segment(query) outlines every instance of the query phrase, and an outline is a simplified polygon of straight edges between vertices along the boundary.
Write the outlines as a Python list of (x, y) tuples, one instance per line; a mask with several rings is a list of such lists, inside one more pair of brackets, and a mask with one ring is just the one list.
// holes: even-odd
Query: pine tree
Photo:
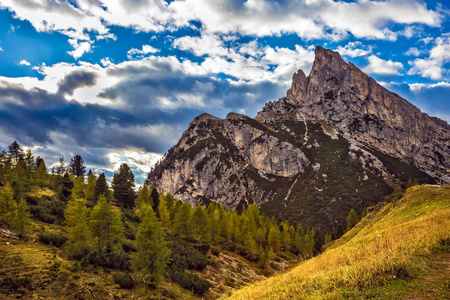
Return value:
[(165, 266), (165, 258), (169, 255), (169, 251), (165, 244), (163, 232), (159, 226), (155, 215), (150, 205), (147, 204), (142, 207), (140, 211), (141, 223), (140, 223), (136, 237), (136, 245), (137, 251), (132, 260), (133, 267), (138, 270), (142, 270), (144, 274), (144, 282), (154, 287), (159, 283), (164, 274)]
[(121, 214), (119, 210), (112, 208), (111, 204), (107, 202), (106, 198), (103, 195), (99, 196), (97, 205), (93, 209), (91, 213), (89, 225), (90, 228), (99, 250), (104, 249), (111, 249), (120, 246), (120, 243), (123, 238), (124, 227), (121, 218)]
[(55, 170), (56, 175), (63, 176), (63, 175), (66, 171), (64, 157), (60, 157), (58, 166), (56, 168), (56, 172)]
[(69, 201), (66, 208), (65, 213), (65, 217), (67, 226), (68, 236), (68, 244), (67, 246), (69, 255), (73, 258), (81, 258), (85, 252), (86, 253), (90, 246), (91, 236), (89, 225), (89, 220), (88, 216), (89, 210), (86, 206), (86, 200), (82, 198), (74, 198), (72, 197)]
[(119, 168), (117, 173), (115, 173), (112, 182), (112, 186), (114, 197), (118, 204), (122, 207), (126, 209), (134, 207), (135, 203), (135, 194), (134, 189), (135, 185), (134, 180), (134, 176), (132, 172), (126, 163), (123, 163)]
[(17, 141), (16, 140), (11, 144), (10, 144), (8, 148), (8, 152), (11, 158), (14, 165), (16, 165), (21, 157), (23, 156), (23, 151)]
[(15, 200), (14, 199), (14, 192), (9, 182), (4, 186), (5, 187), (0, 188), (0, 221), (3, 226), (5, 226), (10, 225), (16, 213), (17, 204)]
[(88, 179), (87, 184), (85, 188), (85, 196), (87, 201), (93, 202), (94, 200), (94, 196), (95, 192), (94, 192), (96, 184), (96, 179), (97, 181), (95, 174), (90, 170), (88, 175)]
[(159, 204), (159, 194), (155, 186), (153, 184), (150, 189), (150, 199), (152, 204), (152, 208), (155, 212), (156, 211)]
[(21, 199), (21, 200), (17, 206), (16, 212), (12, 221), (12, 227), (16, 232), (19, 237), (23, 237), (26, 233), (27, 231), (27, 227), (30, 223), (28, 208), (26, 203), (24, 199)]
[(101, 174), (100, 174), (97, 180), (94, 188), (94, 197), (93, 199), (94, 203), (97, 203), (100, 196), (104, 194), (105, 198), (108, 190), (108, 185), (106, 181), (106, 178), (104, 173), (103, 173)]
[(347, 224), (347, 230), (349, 230), (355, 226), (359, 221), (359, 217), (353, 208), (352, 208), (349, 213), (346, 220)]
[(85, 172), (86, 172), (86, 168), (84, 164), (84, 161), (80, 155), (75, 155), (71, 160), (69, 165), (71, 170), (72, 174), (76, 176), (77, 178), (80, 177), (84, 178)]

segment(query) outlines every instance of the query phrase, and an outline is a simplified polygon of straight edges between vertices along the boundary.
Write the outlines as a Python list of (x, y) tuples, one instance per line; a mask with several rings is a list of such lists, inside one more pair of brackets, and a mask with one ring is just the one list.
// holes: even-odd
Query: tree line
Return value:
[[(155, 187), (145, 184), (136, 194), (134, 176), (127, 164), (122, 164), (114, 175), (110, 188), (104, 173), (97, 175), (90, 170), (86, 177), (86, 168), (80, 155), (74, 155), (67, 167), (63, 157), (49, 173), (43, 159), (38, 156), (35, 160), (31, 150), (23, 151), (15, 140), (6, 150), (0, 153), (0, 219), (3, 227), (11, 228), (21, 235), (25, 235), (30, 216), (48, 223), (58, 223), (65, 226), (67, 233), (67, 241), (64, 246), (65, 252), (68, 257), (82, 263), (137, 272), (148, 286), (156, 286), (163, 276), (168, 274), (173, 280), (192, 281), (190, 275), (184, 272), (184, 265), (176, 263), (178, 259), (173, 253), (179, 251), (173, 245), (183, 240), (193, 245), (219, 251), (224, 249), (234, 251), (259, 264), (261, 268), (268, 269), (270, 261), (278, 255), (289, 253), (304, 258), (312, 256), (317, 238), (314, 229), (306, 229), (300, 225), (294, 226), (287, 221), (279, 222), (262, 214), (256, 204), (251, 204), (240, 212), (225, 209), (224, 206), (211, 202), (206, 206), (198, 205), (194, 206), (176, 199), (169, 193), (159, 193)], [(38, 188), (45, 188), (55, 191), (53, 196), (34, 196), (29, 192)], [(196, 284), (198, 280), (194, 279), (193, 289), (204, 290)], [(42, 235), (42, 241), (51, 240), (56, 237), (46, 237)]]

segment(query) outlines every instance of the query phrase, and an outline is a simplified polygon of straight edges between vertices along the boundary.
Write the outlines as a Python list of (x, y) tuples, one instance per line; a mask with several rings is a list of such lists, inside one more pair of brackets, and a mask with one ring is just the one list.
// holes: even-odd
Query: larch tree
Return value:
[(30, 222), (27, 203), (26, 203), (24, 199), (21, 199), (17, 206), (16, 212), (13, 219), (12, 220), (12, 227), (16, 232), (19, 237), (23, 237), (26, 234), (28, 225), (30, 224)]
[(72, 197), (69, 201), (65, 210), (65, 217), (67, 226), (68, 236), (68, 244), (67, 246), (69, 255), (73, 258), (80, 258), (86, 252), (90, 245), (91, 238), (91, 234), (89, 226), (89, 220), (88, 216), (89, 210), (86, 206), (86, 200), (82, 198), (74, 198)]
[(275, 253), (278, 253), (280, 249), (281, 245), (280, 232), (278, 228), (278, 225), (274, 224), (276, 225), (272, 225), (269, 231), (268, 238), (268, 243)]
[(119, 210), (113, 208), (102, 194), (98, 199), (98, 203), (93, 209), (90, 216), (89, 226), (90, 228), (99, 250), (106, 249), (118, 248), (123, 238), (124, 226), (121, 220), (121, 214)]
[(115, 173), (112, 182), (112, 186), (114, 197), (118, 204), (122, 207), (126, 209), (133, 208), (135, 204), (135, 197), (134, 186), (135, 188), (134, 176), (128, 165), (125, 163), (119, 167), (118, 172)]
[(90, 169), (88, 176), (87, 185), (86, 183), (85, 192), (85, 196), (87, 201), (93, 202), (94, 200), (94, 192), (97, 180), (95, 174)]
[(163, 194), (160, 195), (160, 200), (158, 208), (158, 213), (162, 229), (168, 230), (170, 226), (170, 215), (169, 211), (167, 207), (167, 203), (165, 198)]
[(180, 209), (175, 218), (175, 230), (174, 234), (181, 235), (179, 236), (187, 237), (191, 236), (192, 232), (192, 217), (191, 212), (192, 208), (191, 205), (185, 202), (186, 203), (183, 203)]
[(349, 230), (355, 226), (359, 221), (359, 217), (355, 210), (352, 208), (349, 213), (349, 214), (346, 219), (347, 226), (347, 230)]
[(14, 192), (9, 182), (4, 186), (4, 187), (0, 188), (0, 221), (1, 223), (4, 227), (10, 224), (14, 217), (16, 213), (17, 205), (16, 201), (14, 199)]
[(140, 190), (139, 189), (138, 195), (136, 199), (136, 206), (137, 208), (141, 208), (144, 204), (148, 204), (152, 205), (152, 203), (150, 201), (150, 193), (148, 187), (148, 185), (144, 183), (144, 184)]
[(144, 273), (144, 283), (154, 287), (156, 287), (164, 275), (165, 267), (166, 267), (165, 260), (170, 253), (164, 240), (163, 232), (159, 225), (154, 212), (150, 205), (144, 205), (140, 210), (141, 223), (139, 225), (136, 237), (136, 250), (137, 250), (132, 259), (132, 264), (135, 269), (140, 270)]
[(211, 238), (210, 238), (208, 222), (207, 215), (205, 209), (199, 204), (195, 207), (192, 220), (193, 220), (194, 237), (198, 240), (202, 241), (204, 243), (209, 244)]

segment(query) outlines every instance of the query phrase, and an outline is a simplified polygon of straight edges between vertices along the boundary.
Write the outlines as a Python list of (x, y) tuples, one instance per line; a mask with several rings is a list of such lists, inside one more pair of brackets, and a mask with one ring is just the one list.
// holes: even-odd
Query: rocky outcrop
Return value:
[(257, 182), (262, 181), (271, 181), (275, 177), (291, 178), (301, 172), (309, 162), (302, 150), (276, 135), (272, 130), (252, 119), (240, 114), (231, 113), (223, 120), (207, 114), (203, 114), (195, 119), (189, 126), (176, 146), (171, 149), (163, 162), (154, 169), (149, 175), (148, 182), (155, 184), (159, 190), (171, 192), (174, 196), (194, 204), (207, 200), (212, 200), (222, 203), (227, 207), (236, 207), (242, 200), (246, 203), (250, 201), (262, 202), (267, 200), (273, 193), (273, 191), (261, 188)]
[(322, 120), (335, 129), (346, 138), (353, 139), (363, 144), (377, 149), (392, 156), (408, 161), (412, 161), (425, 170), (432, 172), (444, 179), (450, 174), (450, 127), (448, 123), (436, 118), (432, 118), (398, 95), (387, 90), (351, 63), (346, 63), (337, 52), (318, 47), (315, 52), (316, 56), (312, 69), (308, 78), (301, 70), (294, 74), (291, 88), (287, 92), (286, 96), (275, 102), (268, 102), (256, 118), (263, 122), (277, 118), (293, 118), (299, 114), (307, 120), (316, 121)]

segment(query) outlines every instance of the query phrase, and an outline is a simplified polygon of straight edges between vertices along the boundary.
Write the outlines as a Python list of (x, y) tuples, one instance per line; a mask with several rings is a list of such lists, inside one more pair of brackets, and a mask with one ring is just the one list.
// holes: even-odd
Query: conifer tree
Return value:
[(144, 204), (148, 204), (152, 205), (152, 203), (150, 201), (150, 192), (148, 188), (147, 184), (144, 183), (144, 184), (140, 190), (139, 191), (136, 201), (136, 206), (137, 208), (141, 208)]
[(134, 176), (132, 172), (126, 163), (124, 163), (119, 167), (118, 172), (115, 173), (112, 182), (112, 186), (114, 197), (119, 205), (126, 209), (134, 207), (135, 203), (135, 197), (134, 186), (135, 188)]
[(17, 204), (15, 200), (14, 199), (14, 192), (9, 182), (4, 186), (4, 187), (0, 188), (0, 222), (4, 227), (11, 224), (11, 222), (13, 219), (16, 213)]
[(85, 190), (84, 180), (82, 176), (80, 176), (72, 179), (73, 183), (73, 187), (72, 192), (73, 197), (78, 198), (84, 198), (84, 188)]
[(27, 231), (27, 227), (30, 223), (28, 209), (27, 205), (24, 199), (21, 199), (21, 200), (17, 206), (16, 212), (12, 221), (12, 227), (16, 232), (19, 237), (23, 237), (26, 233)]
[(268, 238), (268, 243), (271, 248), (276, 253), (278, 253), (280, 249), (281, 246), (280, 233), (278, 226), (279, 225), (272, 225), (269, 231)]
[(95, 189), (96, 183), (96, 177), (94, 173), (90, 170), (88, 176), (88, 180), (85, 189), (85, 196), (87, 201), (93, 202), (94, 200)]
[(202, 242), (207, 244), (210, 242), (210, 238), (208, 222), (206, 213), (204, 208), (199, 204), (195, 207), (193, 215), (193, 219), (194, 237), (198, 240), (202, 241)]
[(84, 253), (86, 253), (88, 248), (90, 247), (91, 235), (89, 224), (89, 220), (88, 215), (89, 211), (86, 205), (86, 200), (82, 198), (77, 198), (71, 197), (67, 205), (65, 212), (65, 217), (67, 226), (68, 236), (68, 242), (67, 247), (69, 255), (74, 258), (78, 258), (82, 257)]
[(124, 227), (121, 218), (121, 214), (119, 210), (112, 208), (111, 204), (107, 202), (106, 198), (103, 195), (99, 196), (97, 205), (93, 209), (91, 213), (89, 224), (90, 228), (99, 250), (104, 249), (111, 249), (120, 246), (120, 243), (123, 238)]
[(144, 274), (144, 282), (155, 287), (160, 281), (164, 274), (165, 266), (165, 258), (169, 255), (169, 251), (165, 244), (163, 232), (160, 228), (153, 210), (150, 205), (144, 204), (140, 211), (140, 216), (141, 220), (136, 237), (136, 245), (137, 251), (132, 260), (133, 267), (138, 270), (142, 270)]
[(178, 213), (175, 218), (175, 234), (185, 237), (190, 237), (192, 233), (192, 220), (191, 209), (191, 205), (186, 202), (182, 204), (180, 209)]
[(359, 221), (359, 217), (353, 208), (352, 208), (349, 213), (346, 220), (347, 224), (347, 230), (349, 230), (355, 226)]
[(153, 184), (150, 189), (150, 199), (152, 204), (152, 208), (155, 212), (156, 211), (159, 204), (159, 194), (155, 186)]
[(70, 167), (71, 173), (77, 177), (82, 177), (83, 179), (86, 171), (86, 168), (84, 164), (84, 161), (80, 155), (75, 155), (71, 160), (69, 165)]
[(8, 152), (11, 158), (13, 164), (16, 165), (21, 157), (23, 157), (23, 151), (22, 149), (16, 140), (11, 144), (10, 144), (8, 148)]
[(94, 189), (94, 196), (93, 200), (96, 204), (98, 200), (101, 195), (104, 195), (106, 198), (106, 196), (108, 189), (108, 185), (106, 181), (106, 178), (104, 173), (101, 173), (96, 181), (96, 183)]
[(170, 214), (168, 209), (167, 206), (165, 198), (163, 194), (161, 194), (158, 209), (158, 213), (161, 225), (161, 228), (168, 230), (170, 226)]
[(37, 168), (35, 176), (36, 176), (36, 183), (40, 185), (42, 187), (47, 185), (48, 183), (48, 176), (47, 169), (45, 163), (43, 159), (39, 159), (41, 160), (36, 159), (37, 164)]

